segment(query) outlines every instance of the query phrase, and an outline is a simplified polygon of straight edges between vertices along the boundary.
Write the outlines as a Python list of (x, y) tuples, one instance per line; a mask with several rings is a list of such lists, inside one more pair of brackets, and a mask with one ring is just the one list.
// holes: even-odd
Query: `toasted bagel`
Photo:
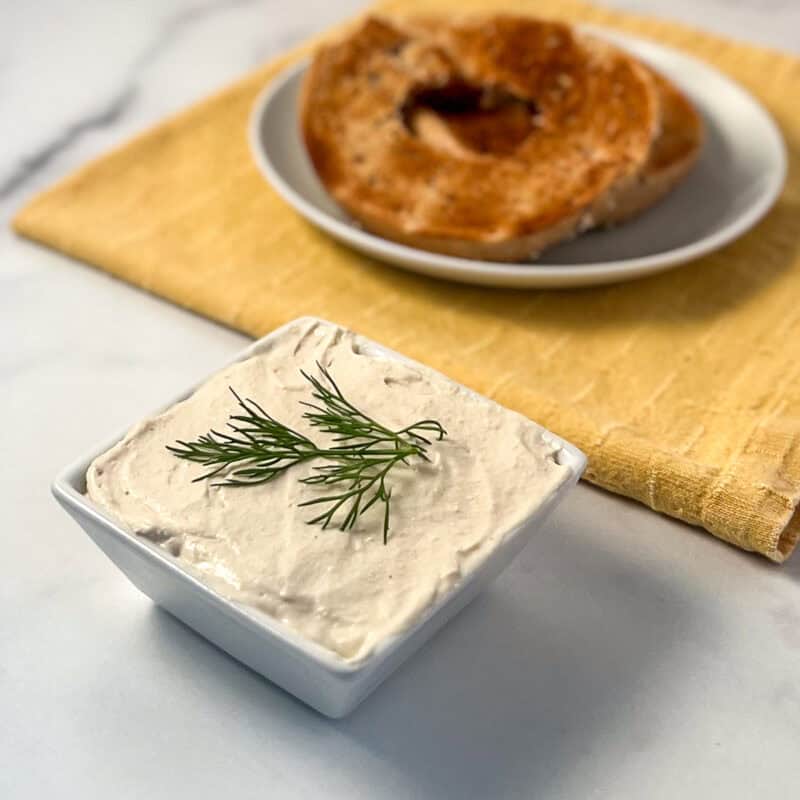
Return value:
[(300, 112), (302, 133), (313, 165), (330, 194), (364, 227), (385, 237), (425, 249), (467, 257), (511, 262), (531, 258), (548, 246), (598, 222), (618, 222), (624, 209), (643, 205), (635, 193), (647, 164), (654, 164), (654, 144), (659, 138), (664, 90), (653, 72), (605, 41), (578, 33), (566, 25), (524, 17), (499, 15), (454, 21), (404, 20), (369, 17), (346, 37), (319, 49), (304, 80)]
[(682, 180), (697, 160), (704, 140), (704, 127), (699, 114), (686, 96), (664, 77), (653, 71), (653, 76), (659, 93), (660, 119), (659, 133), (655, 138), (647, 161), (634, 183), (619, 193), (607, 205), (604, 213), (597, 215), (596, 224), (608, 226), (622, 223), (654, 204), (662, 198)]

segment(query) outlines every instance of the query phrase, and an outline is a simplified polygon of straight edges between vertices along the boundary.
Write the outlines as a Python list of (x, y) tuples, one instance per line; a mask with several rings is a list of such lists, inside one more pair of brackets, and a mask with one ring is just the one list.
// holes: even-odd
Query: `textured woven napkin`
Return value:
[[(304, 222), (273, 193), (254, 168), (245, 137), (248, 114), (258, 92), (278, 71), (309, 48), (305, 45), (86, 167), (31, 202), (14, 220), (17, 231), (193, 310), (257, 336), (300, 314), (314, 314), (350, 326), (434, 367), (542, 423), (581, 446), (590, 456), (589, 480), (704, 528), (724, 540), (782, 562), (800, 539), (800, 133), (800, 61), (790, 56), (725, 40), (678, 25), (590, 7), (571, 0), (511, 0), (505, 9), (613, 26), (676, 46), (716, 65), (755, 93), (779, 121), (790, 151), (790, 179), (778, 206), (756, 230), (717, 254), (662, 276), (609, 288), (568, 292), (493, 291), (434, 281), (382, 265), (342, 247)], [(492, 0), (398, 0), (383, 5), (393, 10), (499, 9)]]

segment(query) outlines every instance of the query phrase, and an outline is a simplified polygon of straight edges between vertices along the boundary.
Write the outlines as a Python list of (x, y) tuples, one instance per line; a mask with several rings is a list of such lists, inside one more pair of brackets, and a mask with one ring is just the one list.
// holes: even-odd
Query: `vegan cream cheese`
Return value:
[[(537, 424), (465, 389), (429, 368), (382, 356), (366, 339), (329, 323), (307, 320), (295, 322), (250, 358), (221, 370), (186, 400), (134, 427), (126, 437), (92, 463), (86, 476), (89, 497), (134, 534), (150, 540), (176, 557), (189, 571), (224, 597), (266, 614), (351, 663), (363, 660), (387, 639), (412, 625), (426, 610), (487, 558), (509, 532), (570, 476), (570, 468), (557, 462), (558, 447), (547, 440)], [(214, 479), (194, 480), (209, 471), (201, 465), (177, 457), (166, 448), (179, 440), (190, 441), (212, 429), (222, 430), (238, 406), (228, 387), (255, 401), (276, 420), (328, 446), (331, 437), (310, 426), (300, 401), (310, 401), (309, 384), (299, 370), (318, 375), (317, 363), (329, 370), (347, 400), (384, 426), (398, 430), (420, 419), (438, 419), (448, 436), (427, 446), (428, 459), (394, 467), (386, 480), (391, 489), (391, 524), (386, 544), (383, 538), (384, 508), (377, 502), (348, 531), (308, 523), (320, 506), (298, 507), (300, 503), (331, 491), (297, 480), (314, 473), (314, 462), (301, 463), (267, 483), (245, 486), (214, 486)]]

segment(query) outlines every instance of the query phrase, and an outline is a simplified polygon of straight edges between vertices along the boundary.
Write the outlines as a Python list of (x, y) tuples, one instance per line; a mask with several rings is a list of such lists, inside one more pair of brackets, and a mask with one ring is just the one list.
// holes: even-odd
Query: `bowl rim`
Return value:
[[(149, 561), (155, 561), (180, 581), (188, 580), (194, 590), (200, 593), (227, 616), (244, 623), (255, 633), (265, 633), (299, 656), (310, 659), (329, 672), (345, 678), (365, 675), (378, 669), (402, 643), (482, 576), (482, 572), (500, 552), (526, 530), (549, 503), (554, 503), (579, 480), (586, 467), (587, 457), (578, 448), (547, 429), (542, 428), (548, 441), (559, 447), (572, 474), (552, 493), (546, 497), (524, 518), (506, 532), (498, 544), (481, 564), (461, 579), (455, 587), (425, 609), (412, 625), (380, 643), (368, 656), (356, 662), (348, 662), (333, 652), (302, 635), (265, 613), (228, 599), (206, 584), (183, 565), (181, 561), (153, 543), (127, 530), (102, 508), (94, 503), (84, 492), (86, 472), (94, 459), (118, 443), (133, 427), (134, 422), (104, 439), (60, 470), (51, 485), (52, 494), (64, 506), (90, 518), (118, 541)], [(237, 351), (221, 365), (145, 415), (149, 417), (162, 413), (190, 396), (220, 370), (258, 354), (273, 339), (279, 337), (298, 324), (313, 322), (342, 329), (342, 325), (311, 315), (306, 315), (289, 321)], [(358, 334), (381, 355), (441, 373), (434, 369), (383, 346), (368, 337)], [(473, 394), (478, 394), (467, 387), (463, 387)]]

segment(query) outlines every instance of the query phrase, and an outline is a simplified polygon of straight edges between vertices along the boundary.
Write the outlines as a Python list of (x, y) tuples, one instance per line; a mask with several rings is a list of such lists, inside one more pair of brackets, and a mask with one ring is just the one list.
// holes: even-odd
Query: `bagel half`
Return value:
[(653, 71), (653, 76), (659, 93), (660, 121), (659, 132), (652, 145), (648, 159), (635, 182), (617, 195), (595, 221), (597, 225), (610, 226), (625, 222), (656, 203), (672, 190), (686, 175), (698, 159), (704, 139), (704, 127), (698, 112), (682, 92), (664, 77)]
[(428, 250), (465, 257), (502, 261), (530, 260), (547, 247), (592, 226), (619, 222), (658, 198), (688, 167), (672, 136), (665, 139), (666, 101), (682, 107), (668, 82), (608, 42), (579, 33), (563, 24), (524, 17), (500, 15), (456, 20), (367, 18), (345, 38), (319, 49), (302, 85), (300, 125), (313, 166), (332, 197), (366, 228), (383, 237)]

